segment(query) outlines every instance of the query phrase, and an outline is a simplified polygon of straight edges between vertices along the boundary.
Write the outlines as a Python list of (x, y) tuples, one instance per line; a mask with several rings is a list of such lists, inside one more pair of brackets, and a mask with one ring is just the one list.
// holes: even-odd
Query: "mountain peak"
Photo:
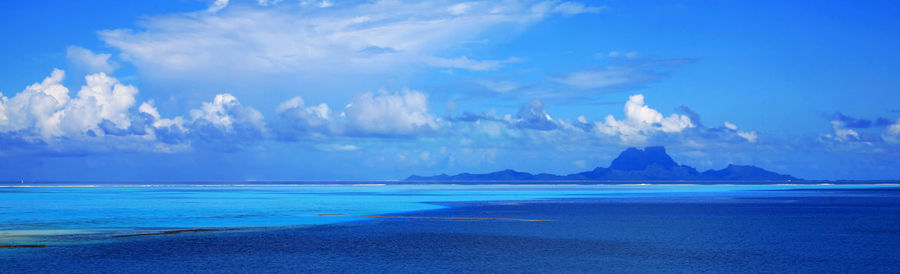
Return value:
[(577, 180), (597, 181), (610, 180), (673, 180), (716, 181), (789, 181), (801, 180), (791, 176), (773, 172), (751, 165), (737, 165), (729, 164), (726, 168), (719, 170), (710, 170), (700, 173), (692, 167), (676, 163), (666, 152), (664, 147), (659, 146), (640, 149), (632, 147), (625, 150), (613, 161), (609, 168), (598, 167), (593, 170), (563, 176), (543, 173), (535, 174), (508, 169), (491, 173), (479, 174), (463, 173), (455, 175), (421, 176), (411, 176), (406, 180), (415, 181), (468, 181), (472, 182), (487, 181), (538, 181)]
[(729, 164), (725, 169), (717, 170), (711, 170), (705, 171), (702, 175), (710, 178), (731, 180), (736, 179), (751, 178), (759, 180), (780, 180), (789, 181), (798, 180), (798, 178), (788, 175), (775, 173), (752, 165), (739, 165)]
[(618, 157), (614, 160), (610, 166), (610, 169), (629, 171), (637, 171), (644, 170), (648, 167), (655, 164), (659, 166), (668, 168), (673, 167), (677, 167), (678, 165), (666, 152), (664, 147), (660, 146), (650, 146), (641, 150), (637, 148), (631, 147), (620, 153)]

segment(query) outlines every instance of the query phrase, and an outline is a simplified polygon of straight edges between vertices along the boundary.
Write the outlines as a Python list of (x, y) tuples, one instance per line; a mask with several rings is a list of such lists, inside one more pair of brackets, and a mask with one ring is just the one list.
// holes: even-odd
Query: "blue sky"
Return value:
[(624, 148), (663, 144), (676, 161), (704, 170), (733, 164), (751, 164), (808, 179), (900, 179), (900, 49), (900, 6), (890, 1), (842, 2), (820, 1), (483, 1), (181, 1), (7, 1), (0, 3), (0, 93), (0, 180), (364, 180), (401, 179), (411, 174), (485, 172), (506, 169), (564, 174), (605, 166)]

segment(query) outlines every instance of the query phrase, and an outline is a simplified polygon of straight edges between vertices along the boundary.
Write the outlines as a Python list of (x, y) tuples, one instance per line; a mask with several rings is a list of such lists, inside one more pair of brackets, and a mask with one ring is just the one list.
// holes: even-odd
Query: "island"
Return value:
[(675, 162), (666, 152), (665, 148), (660, 146), (653, 146), (642, 149), (631, 147), (620, 153), (618, 157), (613, 160), (609, 167), (598, 167), (592, 170), (565, 175), (559, 175), (544, 173), (535, 174), (508, 169), (491, 173), (479, 174), (463, 173), (455, 175), (442, 174), (433, 176), (409, 176), (406, 181), (433, 182), (438, 181), (462, 182), (497, 181), (685, 181), (708, 182), (733, 181), (758, 182), (780, 182), (803, 181), (793, 176), (777, 173), (750, 165), (729, 165), (723, 169), (698, 172), (695, 168)]

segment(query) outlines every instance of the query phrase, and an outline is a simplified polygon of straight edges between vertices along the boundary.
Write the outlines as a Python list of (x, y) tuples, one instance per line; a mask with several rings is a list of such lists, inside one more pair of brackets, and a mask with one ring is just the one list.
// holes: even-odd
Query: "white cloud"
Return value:
[(883, 151), (886, 149), (893, 149), (892, 146), (900, 143), (900, 119), (893, 121), (886, 118), (878, 118), (874, 123), (870, 120), (853, 118), (839, 113), (837, 113), (830, 122), (831, 126), (831, 132), (819, 136), (818, 141), (835, 149), (863, 149), (873, 151)]
[(105, 120), (111, 122), (119, 129), (127, 129), (131, 123), (128, 114), (128, 110), (135, 105), (138, 90), (135, 86), (121, 84), (118, 80), (103, 73), (85, 76), (86, 84), (78, 93), (77, 97), (70, 101), (62, 112), (60, 126), (63, 130), (72, 133), (81, 133), (92, 129)]
[(522, 86), (518, 83), (509, 81), (497, 81), (483, 80), (478, 82), (479, 84), (489, 89), (499, 93), (506, 93), (513, 90), (519, 89)]
[(582, 89), (596, 89), (607, 88), (624, 85), (641, 83), (654, 81), (658, 79), (658, 75), (647, 71), (637, 69), (632, 67), (616, 66), (609, 66), (607, 67), (591, 70), (573, 72), (563, 76), (551, 79), (563, 84)]
[(8, 124), (9, 118), (6, 114), (6, 106), (5, 106), (8, 99), (1, 93), (0, 94), (0, 127), (4, 126)]
[(241, 105), (237, 98), (230, 94), (217, 94), (212, 102), (203, 102), (201, 108), (191, 110), (190, 114), (194, 122), (204, 121), (227, 132), (235, 130), (236, 127), (240, 127), (262, 131), (265, 127), (262, 114), (254, 108)]
[(58, 134), (59, 117), (57, 113), (65, 107), (69, 100), (68, 89), (61, 84), (66, 74), (61, 70), (55, 69), (49, 77), (45, 78), (42, 82), (33, 84), (11, 98), (3, 96), (0, 103), (3, 114), (0, 120), (0, 132), (14, 132), (29, 129), (35, 130), (37, 134), (48, 138)]
[(282, 139), (291, 140), (306, 136), (339, 135), (363, 137), (405, 136), (428, 133), (440, 128), (439, 121), (428, 109), (427, 96), (422, 92), (405, 90), (398, 93), (390, 93), (382, 90), (375, 93), (369, 92), (356, 95), (338, 116), (333, 115), (330, 107), (324, 103), (313, 106), (306, 106), (302, 98), (298, 96), (281, 103), (275, 110), (284, 121), (276, 130)]
[(431, 131), (437, 129), (439, 126), (434, 116), (428, 112), (427, 99), (426, 94), (415, 91), (404, 91), (400, 93), (389, 93), (381, 91), (376, 94), (370, 93), (364, 93), (355, 97), (350, 104), (345, 107), (344, 111), (341, 115), (346, 118), (351, 133), (367, 135), (406, 135)]
[(67, 59), (70, 63), (87, 70), (90, 73), (103, 72), (108, 74), (113, 72), (118, 68), (118, 64), (110, 61), (111, 54), (97, 54), (87, 49), (76, 46), (69, 46), (67, 49)]
[(303, 100), (300, 96), (296, 96), (280, 104), (276, 109), (276, 111), (280, 116), (289, 120), (293, 127), (306, 130), (317, 129), (326, 129), (332, 121), (332, 113), (331, 109), (328, 105), (323, 103), (313, 106), (306, 106)]
[[(612, 51), (611, 51), (606, 54), (607, 57), (617, 58), (618, 57), (623, 57), (623, 56), (630, 59), (636, 58), (639, 54), (639, 53), (635, 51), (630, 52)], [(596, 55), (599, 56), (599, 55), (600, 54)]]
[[(257, 0), (258, 4), (262, 6), (266, 6), (278, 4), (282, 0)], [(323, 5), (325, 2), (327, 1), (323, 1)]]
[[(190, 75), (194, 80), (207, 76), (227, 74), (240, 75), (267, 75), (288, 73), (302, 77), (332, 73), (351, 75), (362, 73), (387, 73), (411, 65), (424, 64), (465, 69), (489, 70), (511, 60), (477, 60), (464, 57), (442, 58), (461, 41), (477, 40), (487, 31), (502, 25), (511, 27), (526, 26), (554, 14), (574, 14), (594, 11), (594, 8), (575, 3), (550, 1), (544, 2), (479, 2), (477, 8), (463, 9), (457, 4), (448, 4), (442, 1), (374, 1), (336, 6), (328, 9), (309, 9), (301, 5), (281, 5), (263, 8), (246, 6), (236, 6), (220, 12), (190, 13), (149, 17), (138, 23), (139, 29), (102, 30), (99, 37), (109, 45), (121, 51), (121, 58), (133, 63), (143, 73), (168, 79), (177, 79)], [(225, 1), (217, 1), (210, 9), (217, 10), (226, 5)], [(329, 2), (319, 2), (320, 6), (328, 6)]]
[(168, 152), (186, 149), (182, 134), (188, 132), (181, 117), (170, 119), (162, 118), (152, 102), (144, 102), (135, 110), (137, 87), (122, 84), (115, 78), (102, 73), (91, 74), (85, 77), (86, 83), (73, 98), (68, 95), (69, 89), (61, 84), (65, 75), (64, 71), (56, 69), (52, 74), (41, 82), (31, 85), (10, 99), (0, 95), (0, 133), (13, 133), (3, 138), (15, 138), (29, 143), (46, 144), (50, 150), (61, 152), (70, 150), (77, 151), (146, 150)]
[(463, 55), (462, 57), (454, 59), (441, 58), (431, 57), (425, 58), (425, 63), (431, 66), (443, 68), (452, 68), (479, 71), (495, 70), (504, 64), (511, 63), (521, 62), (521, 59), (517, 58), (509, 58), (505, 60), (474, 60), (470, 59)]
[(577, 121), (584, 124), (588, 123), (588, 122), (585, 116), (581, 115), (577, 117)]
[(151, 100), (147, 102), (143, 102), (139, 107), (138, 110), (140, 113), (144, 113), (149, 115), (155, 119), (160, 119), (161, 117), (157, 109), (155, 108), (154, 104), (155, 103)]
[(738, 126), (730, 122), (726, 121), (724, 124), (725, 128), (731, 131), (736, 134), (740, 137), (751, 143), (753, 143), (757, 141), (758, 137), (757, 133), (754, 131), (748, 132), (740, 131), (738, 130)]
[(623, 143), (639, 143), (645, 141), (649, 136), (660, 132), (665, 133), (677, 133), (694, 126), (689, 117), (675, 114), (665, 117), (658, 111), (649, 107), (644, 104), (644, 95), (637, 94), (629, 97), (624, 109), (626, 118), (623, 120), (617, 120), (612, 115), (608, 115), (604, 122), (596, 122), (595, 129), (598, 133), (609, 136), (618, 136)]
[(724, 121), (724, 126), (728, 129), (733, 130), (737, 130), (737, 126), (734, 124), (727, 121), (725, 123)]
[(69, 89), (62, 85), (66, 73), (57, 69), (40, 83), (33, 84), (11, 98), (0, 95), (0, 133), (6, 133), (1, 138), (14, 138), (30, 143), (47, 145), (49, 149), (62, 152), (70, 149), (75, 151), (142, 150), (169, 152), (190, 149), (191, 145), (208, 143), (212, 141), (227, 145), (249, 143), (265, 137), (266, 129), (262, 114), (253, 108), (241, 105), (233, 95), (219, 94), (210, 102), (204, 102), (200, 108), (192, 110), (190, 121), (181, 117), (167, 118), (162, 117), (152, 100), (138, 104), (136, 98), (138, 91), (136, 87), (120, 83), (117, 79), (103, 73), (91, 74), (85, 77), (85, 83), (74, 97), (68, 96)]
[(215, 0), (207, 9), (206, 11), (212, 13), (218, 12), (219, 11), (225, 8), (229, 4), (229, 0)]
[(758, 139), (757, 133), (754, 131), (748, 132), (738, 131), (737, 134), (741, 137), (748, 141), (748, 142), (753, 143)]
[(882, 139), (886, 142), (892, 144), (900, 144), (900, 118), (896, 122), (890, 125), (886, 128), (882, 134)]
[[(103, 73), (92, 74), (85, 77), (86, 85), (81, 88), (75, 98), (69, 98), (68, 89), (61, 84), (66, 73), (58, 69), (40, 83), (33, 84), (12, 98), (2, 98), (3, 118), (0, 122), (0, 132), (30, 132), (28, 139), (38, 138), (46, 142), (53, 142), (59, 137), (76, 137), (90, 135), (102, 135), (109, 129), (127, 130), (132, 123), (127, 111), (135, 104), (136, 87), (121, 84), (118, 80)], [(101, 124), (107, 126), (101, 129)]]
[(170, 119), (161, 117), (152, 100), (142, 103), (139, 107), (137, 112), (149, 115), (152, 119), (152, 126), (155, 128), (169, 128), (171, 127), (181, 132), (186, 132), (187, 130), (185, 127), (185, 119), (180, 116)]
[(330, 1), (324, 0), (320, 0), (322, 1), (301, 1), (300, 4), (302, 6), (313, 6), (321, 8), (325, 8), (332, 7), (333, 3)]
[(552, 8), (553, 11), (559, 13), (566, 15), (572, 15), (584, 13), (594, 13), (599, 12), (607, 8), (604, 6), (599, 6), (595, 7), (587, 6), (582, 3), (574, 2), (563, 2), (556, 5)]
[(834, 133), (822, 135), (825, 139), (839, 142), (856, 141), (860, 140), (860, 134), (852, 129), (845, 128), (843, 122), (836, 120), (831, 121), (833, 132)]
[(315, 147), (323, 151), (336, 152), (345, 152), (356, 151), (360, 149), (359, 147), (355, 145), (343, 144), (320, 144), (322, 145), (318, 145)]
[(517, 114), (517, 117), (515, 121), (515, 125), (520, 128), (523, 128), (539, 130), (552, 130), (558, 128), (558, 125), (545, 110), (544, 105), (541, 101), (535, 99), (529, 104), (522, 106)]
[(476, 4), (476, 3), (471, 2), (467, 2), (465, 3), (461, 3), (448, 7), (447, 10), (450, 14), (455, 15), (460, 15), (466, 13), (470, 8)]

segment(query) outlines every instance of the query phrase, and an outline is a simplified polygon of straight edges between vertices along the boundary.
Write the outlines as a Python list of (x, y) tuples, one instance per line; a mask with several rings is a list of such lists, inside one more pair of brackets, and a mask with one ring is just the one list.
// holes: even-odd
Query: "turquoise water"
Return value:
[(287, 273), (468, 273), (472, 272), (527, 273), (673, 273), (898, 273), (900, 265), (900, 187), (893, 185), (481, 185), (285, 185), (203, 186), (197, 185), (70, 187), (0, 187), (0, 273), (166, 273), (189, 272), (244, 273), (248, 272)]
[(106, 236), (180, 229), (270, 227), (328, 224), (364, 220), (366, 215), (380, 215), (443, 208), (432, 203), (468, 201), (506, 201), (575, 198), (603, 198), (727, 196), (734, 197), (765, 195), (769, 197), (781, 194), (770, 190), (865, 188), (880, 187), (875, 185), (807, 185), (803, 186), (789, 185), (526, 185), (294, 185), (188, 186), (171, 185), (167, 186), (112, 186), (0, 187), (0, 244), (49, 244), (88, 241)]

